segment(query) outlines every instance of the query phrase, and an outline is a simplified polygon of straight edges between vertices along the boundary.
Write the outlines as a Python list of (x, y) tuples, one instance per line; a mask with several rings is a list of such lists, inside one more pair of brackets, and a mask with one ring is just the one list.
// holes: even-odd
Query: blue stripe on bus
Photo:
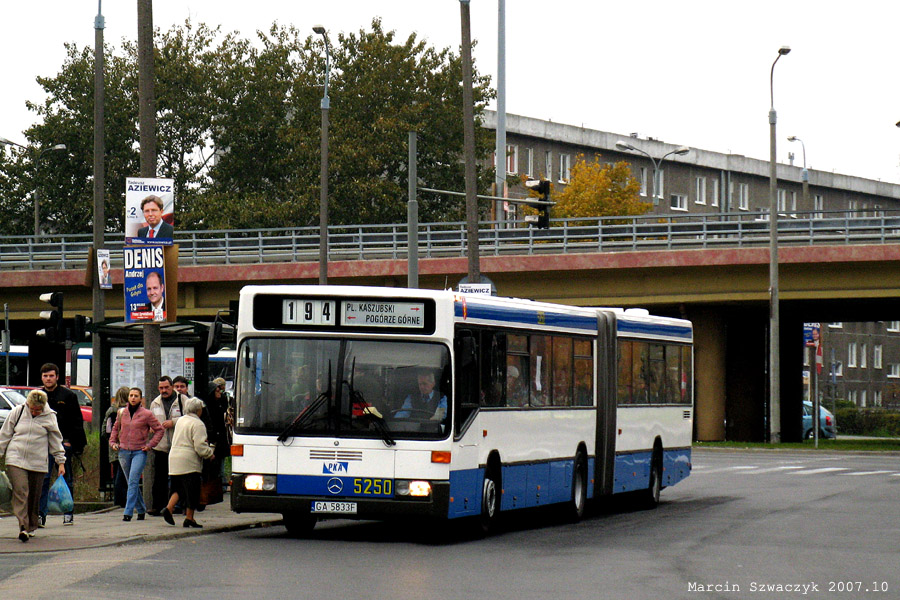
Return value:
[[(516, 307), (504, 307), (480, 304), (467, 298), (466, 303), (465, 318), (495, 321), (528, 325), (582, 329), (590, 331), (597, 331), (597, 317), (561, 313)], [(455, 302), (455, 316), (463, 319), (463, 302)], [(543, 316), (539, 320), (539, 315)]]
[(686, 341), (690, 341), (692, 337), (692, 332), (690, 327), (680, 325), (638, 322), (619, 319), (617, 321), (617, 328), (619, 333), (625, 333), (645, 335), (656, 335), (682, 338)]
[[(644, 451), (617, 455), (615, 463), (613, 493), (619, 493), (643, 490), (649, 488), (650, 470), (652, 451)], [(686, 478), (690, 474), (691, 466), (691, 449), (676, 449), (663, 451), (663, 470), (662, 483), (663, 487), (671, 486)]]

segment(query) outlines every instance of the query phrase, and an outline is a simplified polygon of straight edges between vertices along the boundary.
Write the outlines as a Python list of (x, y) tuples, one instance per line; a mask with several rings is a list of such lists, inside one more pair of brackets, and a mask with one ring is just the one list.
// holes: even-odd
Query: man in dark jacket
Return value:
[[(87, 443), (83, 425), (83, 418), (76, 395), (66, 387), (59, 385), (59, 368), (54, 363), (46, 363), (41, 368), (41, 375), (43, 386), (43, 391), (48, 395), (48, 406), (57, 413), (57, 420), (63, 439), (63, 445), (66, 456), (64, 479), (74, 497), (72, 457), (81, 455)], [(42, 489), (39, 508), (39, 527), (44, 527), (46, 520), (50, 481), (50, 472), (55, 464), (55, 458), (50, 456), (48, 460), (51, 467), (45, 477)], [(63, 525), (74, 525), (73, 513), (66, 513), (63, 518)]]

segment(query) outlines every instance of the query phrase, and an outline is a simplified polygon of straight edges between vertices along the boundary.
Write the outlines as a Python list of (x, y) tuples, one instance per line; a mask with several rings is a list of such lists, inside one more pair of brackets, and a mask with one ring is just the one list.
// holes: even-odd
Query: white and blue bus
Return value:
[(383, 519), (393, 517), (470, 518), (489, 531), (503, 512), (554, 504), (580, 519), (590, 498), (633, 491), (645, 505), (656, 506), (661, 488), (675, 484), (690, 474), (693, 403), (692, 325), (686, 320), (650, 316), (647, 311), (572, 307), (524, 300), (415, 289), (333, 286), (248, 286), (241, 291), (237, 336), (236, 417), (232, 464), (232, 509), (237, 512), (277, 512), (291, 534), (303, 533), (325, 518)]

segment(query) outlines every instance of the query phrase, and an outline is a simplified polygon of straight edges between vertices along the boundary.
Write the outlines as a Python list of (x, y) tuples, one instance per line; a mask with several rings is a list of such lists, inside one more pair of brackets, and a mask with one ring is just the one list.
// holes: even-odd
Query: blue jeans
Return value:
[(147, 453), (141, 450), (129, 450), (119, 449), (119, 462), (123, 473), (127, 479), (127, 496), (124, 511), (124, 515), (131, 516), (136, 509), (139, 514), (145, 514), (146, 508), (140, 486), (140, 481), (147, 459)]
[[(46, 517), (47, 511), (49, 493), (51, 474), (59, 471), (54, 457), (51, 454), (48, 459), (48, 471), (43, 480), (39, 505), (39, 515)], [(72, 450), (70, 446), (64, 446), (65, 454), (66, 458), (65, 463), (65, 472), (64, 479), (74, 499), (73, 473), (72, 462)], [(71, 515), (74, 513), (65, 513)]]

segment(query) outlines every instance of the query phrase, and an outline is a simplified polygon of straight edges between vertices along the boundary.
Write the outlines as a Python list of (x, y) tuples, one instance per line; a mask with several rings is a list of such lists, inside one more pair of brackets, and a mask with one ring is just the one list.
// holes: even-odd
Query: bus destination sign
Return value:
[(335, 302), (330, 300), (292, 298), (283, 300), (282, 313), (282, 323), (286, 325), (310, 325), (333, 326), (335, 322)]
[(425, 304), (420, 302), (398, 302), (378, 300), (342, 301), (341, 324), (347, 326), (421, 329), (425, 328)]

